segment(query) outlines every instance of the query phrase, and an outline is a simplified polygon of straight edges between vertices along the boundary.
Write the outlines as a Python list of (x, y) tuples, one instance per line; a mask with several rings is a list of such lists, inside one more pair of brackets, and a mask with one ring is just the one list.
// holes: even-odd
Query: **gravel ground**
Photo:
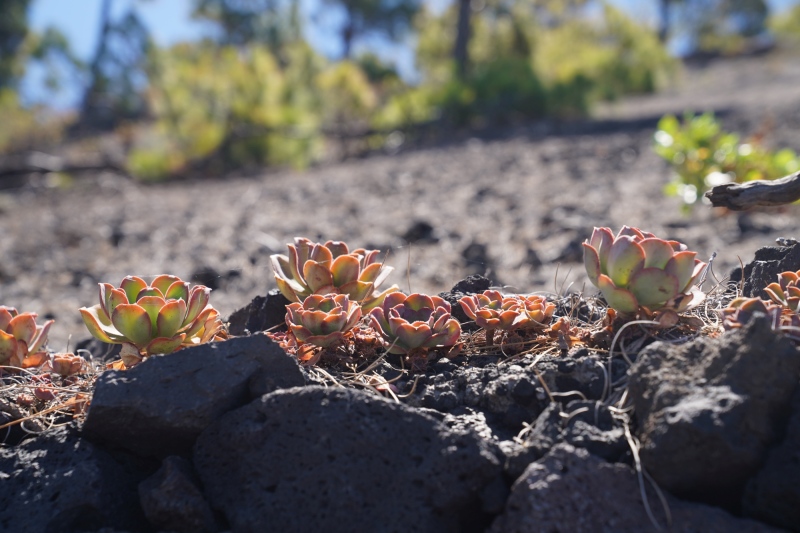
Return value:
[(74, 342), (88, 336), (76, 308), (96, 303), (98, 282), (118, 283), (126, 274), (149, 275), (170, 273), (204, 282), (215, 288), (211, 301), (225, 316), (274, 286), (268, 255), (283, 251), (294, 236), (345, 241), (353, 246), (391, 250), (386, 261), (397, 269), (390, 279), (406, 290), (440, 293), (470, 273), (487, 273), (499, 285), (518, 292), (582, 289), (595, 293), (583, 275), (581, 243), (595, 226), (634, 225), (663, 236), (681, 240), (706, 258), (716, 251), (715, 271), (720, 277), (779, 236), (797, 236), (797, 207), (738, 216), (699, 206), (690, 217), (680, 214), (678, 200), (662, 196), (661, 189), (670, 176), (668, 167), (650, 150), (656, 119), (666, 112), (715, 110), (727, 127), (748, 135), (766, 129), (768, 144), (800, 150), (800, 58), (774, 53), (765, 57), (718, 61), (688, 68), (667, 91), (657, 95), (624, 100), (597, 110), (597, 121), (561, 125), (545, 124), (454, 139), (433, 146), (318, 167), (302, 173), (282, 171), (260, 175), (146, 186), (110, 173), (79, 178), (69, 190), (34, 186), (0, 193), (0, 222), (5, 233), (0, 243), (0, 303), (57, 319), (50, 336), (52, 349), (64, 349), (71, 335)]

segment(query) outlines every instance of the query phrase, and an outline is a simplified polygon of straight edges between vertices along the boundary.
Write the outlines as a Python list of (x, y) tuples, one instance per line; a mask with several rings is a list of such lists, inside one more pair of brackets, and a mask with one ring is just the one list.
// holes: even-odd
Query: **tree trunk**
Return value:
[(671, 0), (659, 0), (660, 15), (658, 35), (659, 40), (662, 44), (666, 42), (669, 36), (670, 24), (670, 6)]
[(458, 0), (459, 7), (457, 23), (457, 31), (453, 54), (453, 57), (456, 63), (458, 76), (462, 79), (466, 76), (469, 68), (469, 60), (468, 47), (471, 34), (471, 0)]
[(355, 31), (352, 23), (348, 22), (345, 26), (342, 31), (343, 53), (343, 59), (350, 59), (352, 51), (352, 42), (354, 35)]
[(97, 109), (98, 100), (102, 97), (104, 90), (102, 79), (104, 75), (101, 66), (107, 51), (108, 39), (111, 28), (111, 11), (113, 0), (104, 0), (101, 6), (100, 31), (95, 51), (90, 67), (91, 78), (83, 98), (81, 114), (84, 121), (88, 119)]

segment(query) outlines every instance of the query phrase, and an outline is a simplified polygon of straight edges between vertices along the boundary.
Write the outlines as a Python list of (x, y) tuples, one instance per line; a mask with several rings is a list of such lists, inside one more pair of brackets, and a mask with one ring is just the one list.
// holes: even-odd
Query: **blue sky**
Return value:
[[(30, 12), (31, 24), (34, 30), (41, 31), (50, 26), (55, 26), (67, 36), (76, 55), (86, 61), (92, 56), (98, 32), (101, 0), (34, 0)], [(147, 2), (137, 2), (137, 8), (158, 44), (167, 45), (186, 40), (193, 40), (211, 33), (212, 29), (206, 24), (190, 18), (192, 0), (151, 0)], [(304, 5), (307, 12), (316, 11), (319, 25), (305, 29), (307, 39), (319, 50), (330, 57), (335, 57), (340, 53), (339, 42), (331, 30), (336, 27), (336, 13), (329, 8), (324, 11), (319, 9), (318, 0), (307, 0)], [(408, 46), (393, 46), (378, 39), (371, 39), (360, 43), (362, 47), (375, 51), (385, 58), (396, 61), (399, 69), (406, 78), (414, 78), (413, 53)], [(656, 0), (611, 0), (638, 20), (655, 21)], [(34, 69), (25, 81), (22, 88), (23, 96), (29, 103), (46, 98), (53, 104), (52, 97), (44, 92), (41, 87), (43, 73)], [(77, 101), (80, 89), (74, 85), (65, 89), (55, 100), (58, 107), (65, 107)], [(795, 3), (798, 0), (767, 0), (775, 13)], [(115, 0), (114, 9), (116, 14), (124, 13), (135, 0)], [(424, 0), (437, 5), (447, 5), (448, 0)]]

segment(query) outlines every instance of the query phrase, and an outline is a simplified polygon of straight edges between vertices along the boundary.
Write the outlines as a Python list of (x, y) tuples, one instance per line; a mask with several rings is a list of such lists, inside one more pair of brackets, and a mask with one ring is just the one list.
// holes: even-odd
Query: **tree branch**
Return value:
[(704, 194), (715, 207), (724, 207), (737, 211), (758, 206), (775, 206), (789, 204), (800, 199), (800, 171), (780, 179), (769, 181), (757, 180), (739, 184), (731, 183), (714, 187)]

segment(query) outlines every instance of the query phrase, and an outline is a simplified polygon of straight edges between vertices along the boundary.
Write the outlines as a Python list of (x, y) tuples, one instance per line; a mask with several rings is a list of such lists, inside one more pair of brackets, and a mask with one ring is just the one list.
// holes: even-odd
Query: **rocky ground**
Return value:
[[(602, 339), (571, 347), (554, 342), (509, 358), (500, 348), (471, 350), (430, 363), (425, 374), (401, 374), (394, 359), (380, 360), (366, 376), (303, 367), (259, 331), (281, 320), (284, 302), (273, 292), (268, 257), (297, 235), (385, 249), (403, 289), (443, 292), (466, 274), (487, 273), (498, 286), (560, 292), (583, 286), (580, 244), (594, 225), (632, 225), (683, 241), (703, 254), (720, 253), (714, 268), (720, 277), (779, 236), (796, 236), (796, 208), (737, 216), (720, 214), (700, 205), (690, 217), (681, 216), (676, 200), (660, 196), (669, 171), (649, 150), (653, 128), (661, 113), (697, 106), (718, 111), (729, 126), (751, 133), (769, 124), (771, 143), (800, 149), (797, 85), (800, 61), (783, 56), (712, 63), (704, 70), (689, 69), (684, 80), (666, 93), (602, 108), (599, 121), (562, 125), (544, 124), (311, 170), (145, 187), (113, 175), (89, 176), (67, 190), (46, 188), (43, 182), (3, 193), (0, 302), (57, 318), (52, 345), (86, 337), (75, 309), (95, 302), (97, 281), (117, 282), (126, 274), (174, 273), (215, 287), (214, 302), (231, 320), (232, 333), (255, 333), (147, 359), (128, 371), (107, 371), (99, 375), (86, 418), (31, 438), (17, 424), (4, 433), (0, 454), (0, 531), (308, 531), (597, 532), (684, 531), (703, 532), (800, 530), (800, 478), (796, 456), (800, 440), (800, 350), (761, 317), (726, 335), (711, 325), (698, 337), (688, 327), (659, 333), (629, 327), (613, 355)], [(800, 245), (761, 250), (743, 272), (745, 292), (757, 293), (782, 270), (800, 270)], [(1, 381), (0, 421), (19, 418), (13, 375)], [(558, 315), (597, 319), (591, 301), (558, 297)], [(381, 398), (358, 379), (394, 379), (395, 399)], [(445, 297), (488, 287), (490, 280), (472, 276)]]
[(268, 258), (296, 236), (345, 241), (355, 247), (373, 247), (389, 251), (387, 262), (397, 268), (390, 280), (405, 290), (439, 292), (471, 273), (488, 274), (497, 284), (520, 292), (585, 287), (579, 244), (595, 226), (631, 225), (683, 241), (706, 258), (716, 251), (715, 273), (720, 277), (777, 237), (797, 235), (797, 208), (741, 216), (720, 214), (699, 205), (691, 216), (682, 216), (677, 199), (664, 197), (660, 191), (670, 176), (667, 166), (650, 149), (657, 118), (668, 112), (716, 110), (726, 126), (746, 135), (764, 129), (770, 145), (800, 149), (800, 57), (779, 55), (719, 61), (689, 68), (662, 94), (625, 100), (598, 110), (599, 121), (557, 125), (549, 123), (454, 138), (430, 146), (319, 167), (306, 172), (274, 171), (254, 176), (232, 177), (209, 176), (207, 180), (147, 186), (113, 174), (75, 176), (72, 188), (48, 188), (46, 177), (20, 189), (0, 191), (0, 220), (5, 236), (0, 242), (0, 303), (55, 318), (51, 346), (63, 350), (70, 335), (75, 340), (86, 336), (76, 308), (95, 304), (97, 282), (117, 283), (126, 275), (175, 274), (214, 286), (212, 302), (225, 316), (274, 286)]

